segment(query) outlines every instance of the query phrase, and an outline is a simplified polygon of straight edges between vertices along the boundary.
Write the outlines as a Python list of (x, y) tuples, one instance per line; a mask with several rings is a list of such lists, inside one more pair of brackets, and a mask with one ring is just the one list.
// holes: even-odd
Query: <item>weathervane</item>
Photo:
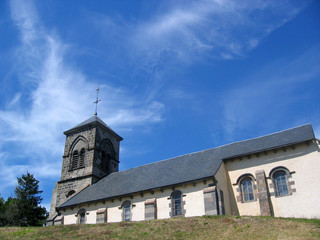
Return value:
[(97, 106), (99, 101), (101, 101), (98, 97), (100, 88), (99, 90), (99, 85), (97, 89), (96, 88), (97, 93), (96, 97), (96, 101), (92, 102), (97, 105), (95, 107), (95, 112), (94, 114), (96, 117), (97, 113)]

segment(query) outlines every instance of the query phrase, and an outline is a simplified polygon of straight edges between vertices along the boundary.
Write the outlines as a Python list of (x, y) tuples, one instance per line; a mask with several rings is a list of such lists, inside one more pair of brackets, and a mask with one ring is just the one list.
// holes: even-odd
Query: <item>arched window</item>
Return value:
[(72, 170), (77, 168), (78, 166), (79, 155), (77, 150), (76, 149), (73, 153), (72, 157), (72, 161), (71, 168)]
[(292, 195), (297, 190), (292, 186), (294, 185), (294, 181), (289, 181), (289, 180), (292, 176), (293, 173), (295, 173), (294, 171), (290, 172), (286, 167), (280, 166), (275, 168), (270, 171), (269, 176), (272, 181), (271, 189), (272, 187), (274, 191), (275, 192), (270, 192), (273, 194), (277, 197)]
[(74, 194), (75, 192), (75, 190), (70, 190), (72, 191), (69, 191), (66, 195), (67, 198)]
[(86, 222), (86, 210), (84, 209), (80, 209), (78, 212), (77, 216), (78, 218), (77, 220), (79, 224), (85, 224)]
[(80, 169), (82, 167), (84, 167), (85, 154), (85, 150), (83, 147), (80, 152), (80, 160), (79, 165)]
[(116, 160), (114, 148), (112, 142), (108, 139), (104, 139), (101, 144), (100, 146), (100, 150), (99, 150), (101, 154), (100, 156), (101, 156), (100, 168), (107, 173), (114, 172), (112, 171), (117, 170), (117, 160)]
[(122, 212), (123, 216), (123, 221), (131, 221), (131, 213), (132, 205), (130, 201), (125, 201), (122, 206), (123, 214)]
[(254, 197), (253, 186), (251, 178), (247, 177), (246, 177), (242, 179), (240, 183), (241, 188), (242, 200), (243, 202), (247, 202), (254, 201)]
[(276, 195), (279, 196), (284, 196), (289, 195), (288, 185), (286, 172), (283, 170), (278, 170), (280, 171), (276, 171), (273, 175), (273, 180), (275, 185)]
[(179, 190), (172, 192), (171, 197), (171, 201), (172, 215), (173, 217), (178, 216), (182, 216), (183, 214), (183, 210), (182, 203), (183, 205), (182, 199), (182, 195), (181, 191), (177, 191)]
[(100, 166), (102, 170), (103, 169), (105, 172), (109, 172), (109, 168), (110, 154), (107, 154), (103, 151), (101, 151), (101, 162)]

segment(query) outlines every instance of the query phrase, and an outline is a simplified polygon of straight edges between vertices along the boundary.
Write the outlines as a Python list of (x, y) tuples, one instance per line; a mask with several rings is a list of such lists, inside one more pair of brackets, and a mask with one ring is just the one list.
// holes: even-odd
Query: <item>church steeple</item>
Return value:
[(56, 183), (52, 199), (52, 204), (50, 213), (50, 217), (55, 214), (55, 208), (63, 203), (75, 194), (113, 172), (117, 172), (119, 168), (119, 154), (120, 142), (124, 139), (120, 136), (98, 117), (95, 111), (95, 115), (72, 128), (64, 132), (66, 138), (61, 175), (60, 181)]
[[(64, 155), (64, 162), (61, 176), (61, 180), (80, 178), (90, 175), (91, 179), (91, 184), (105, 176), (113, 172), (118, 171), (119, 157), (119, 148), (122, 138), (96, 115), (94, 115), (85, 121), (64, 132), (66, 136), (66, 141)], [(80, 154), (82, 149), (84, 149), (83, 164), (75, 164), (76, 161), (81, 162)], [(72, 167), (77, 165), (77, 168)]]

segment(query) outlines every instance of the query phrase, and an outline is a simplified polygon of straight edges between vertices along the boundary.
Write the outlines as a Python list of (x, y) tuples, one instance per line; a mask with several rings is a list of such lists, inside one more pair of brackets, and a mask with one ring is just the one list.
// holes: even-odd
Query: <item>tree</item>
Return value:
[(40, 195), (43, 192), (39, 190), (39, 181), (35, 179), (33, 175), (27, 172), (27, 174), (23, 174), (21, 178), (17, 178), (18, 184), (15, 190), (16, 200), (16, 204), (18, 211), (18, 222), (14, 225), (25, 226), (40, 226), (44, 225), (48, 214), (45, 208), (38, 205), (41, 203), (42, 199)]
[(3, 225), (14, 226), (19, 225), (19, 210), (17, 204), (17, 199), (15, 198), (9, 197), (4, 203), (4, 209), (2, 217)]
[(5, 211), (5, 204), (4, 206), (5, 202), (4, 200), (1, 196), (0, 199), (0, 226), (4, 225), (4, 220), (3, 216)]

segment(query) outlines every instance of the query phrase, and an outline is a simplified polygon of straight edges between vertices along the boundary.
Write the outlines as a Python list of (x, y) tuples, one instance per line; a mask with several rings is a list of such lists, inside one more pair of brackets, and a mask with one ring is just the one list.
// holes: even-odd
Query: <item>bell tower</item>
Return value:
[(55, 208), (60, 205), (85, 188), (113, 172), (117, 172), (119, 168), (119, 151), (120, 143), (123, 139), (98, 117), (95, 112), (95, 115), (76, 126), (64, 132), (66, 136), (61, 175), (60, 181), (57, 182), (53, 192), (48, 225), (53, 225), (57, 214)]

